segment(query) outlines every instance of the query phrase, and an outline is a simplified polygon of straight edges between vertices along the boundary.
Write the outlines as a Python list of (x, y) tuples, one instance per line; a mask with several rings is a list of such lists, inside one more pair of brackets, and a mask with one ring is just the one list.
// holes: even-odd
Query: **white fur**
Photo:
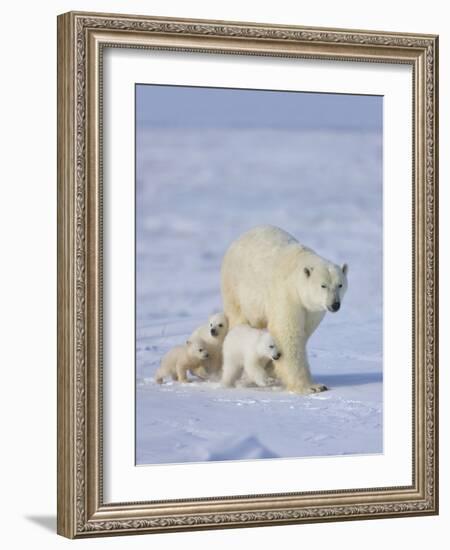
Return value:
[(207, 323), (197, 328), (192, 334), (190, 338), (200, 337), (205, 345), (209, 355), (209, 357), (205, 364), (209, 378), (217, 378), (219, 377), (222, 364), (222, 348), (224, 339), (228, 331), (228, 322), (224, 313), (216, 313), (209, 318)]
[(312, 250), (302, 245), (292, 236), (279, 228), (271, 226), (259, 226), (245, 233), (232, 244), (226, 253), (222, 265), (221, 277), (223, 303), (230, 327), (245, 323), (257, 328), (268, 328), (283, 355), (275, 366), (276, 374), (288, 390), (304, 394), (326, 389), (324, 385), (312, 383), (306, 350), (307, 341), (323, 319), (327, 310), (331, 311), (334, 303), (341, 303), (347, 288), (347, 265), (340, 267), (319, 256)]
[(267, 382), (265, 367), (274, 360), (278, 360), (280, 356), (279, 351), (270, 333), (266, 330), (261, 330), (253, 328), (248, 325), (236, 325), (226, 336), (223, 347), (223, 360), (222, 385), (226, 387), (232, 387), (240, 376), (245, 373), (249, 381), (253, 382), (259, 386), (265, 386)]
[(188, 382), (187, 373), (189, 371), (194, 375), (203, 378), (207, 375), (203, 364), (208, 360), (209, 355), (204, 342), (198, 337), (192, 337), (183, 345), (177, 346), (173, 348), (163, 356), (160, 366), (155, 375), (155, 379), (157, 383), (162, 383), (165, 378), (171, 377), (173, 380), (181, 382)]

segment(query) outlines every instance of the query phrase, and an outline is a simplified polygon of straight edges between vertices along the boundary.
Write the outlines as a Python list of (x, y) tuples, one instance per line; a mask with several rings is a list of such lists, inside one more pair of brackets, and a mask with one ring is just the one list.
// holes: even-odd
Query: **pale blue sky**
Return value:
[(230, 89), (137, 84), (136, 89), (136, 117), (138, 128), (147, 126), (164, 127), (219, 128), (228, 127), (267, 127), (305, 129), (325, 129), (382, 130), (382, 97), (344, 94), (333, 94)]

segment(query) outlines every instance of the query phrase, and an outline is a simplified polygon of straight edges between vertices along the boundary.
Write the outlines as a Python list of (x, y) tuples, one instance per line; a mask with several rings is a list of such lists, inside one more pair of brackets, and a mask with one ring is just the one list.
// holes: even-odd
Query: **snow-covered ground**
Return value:
[[(274, 129), (148, 129), (140, 127), (137, 134), (136, 293), (136, 464), (152, 464), (216, 460), (337, 455), (356, 453), (382, 453), (382, 153), (380, 132)], [(222, 389), (215, 383), (155, 384), (152, 377), (163, 354), (172, 346), (183, 342), (196, 326), (204, 322), (211, 313), (221, 309), (219, 272), (222, 256), (232, 240), (251, 227), (264, 223), (278, 225), (331, 261), (349, 263), (349, 288), (340, 312), (327, 315), (310, 341), (309, 352), (314, 380), (325, 383), (331, 390), (313, 396), (297, 396), (278, 387)]]

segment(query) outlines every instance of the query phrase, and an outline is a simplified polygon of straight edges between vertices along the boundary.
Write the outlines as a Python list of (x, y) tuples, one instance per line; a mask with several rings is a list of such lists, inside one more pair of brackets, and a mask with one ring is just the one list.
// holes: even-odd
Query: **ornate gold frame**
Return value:
[[(91, 536), (266, 525), (435, 514), (438, 510), (437, 379), (438, 339), (437, 210), (437, 114), (438, 40), (437, 36), (258, 24), (71, 12), (58, 17), (58, 533), (71, 538)], [(251, 55), (282, 56), (410, 64), (413, 69), (413, 213), (413, 394), (414, 400), (413, 437), (413, 485), (405, 487), (243, 496), (157, 502), (104, 504), (102, 498), (102, 196), (101, 118), (102, 50), (104, 46), (144, 48)]]

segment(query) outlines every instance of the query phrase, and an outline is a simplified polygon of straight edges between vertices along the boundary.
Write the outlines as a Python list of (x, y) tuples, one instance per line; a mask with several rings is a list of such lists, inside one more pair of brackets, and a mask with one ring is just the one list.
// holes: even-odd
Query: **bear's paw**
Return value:
[(288, 391), (290, 391), (294, 393), (302, 395), (306, 395), (318, 393), (328, 390), (327, 386), (323, 384), (317, 383), (318, 384), (313, 384), (305, 386), (296, 386), (288, 388)]

